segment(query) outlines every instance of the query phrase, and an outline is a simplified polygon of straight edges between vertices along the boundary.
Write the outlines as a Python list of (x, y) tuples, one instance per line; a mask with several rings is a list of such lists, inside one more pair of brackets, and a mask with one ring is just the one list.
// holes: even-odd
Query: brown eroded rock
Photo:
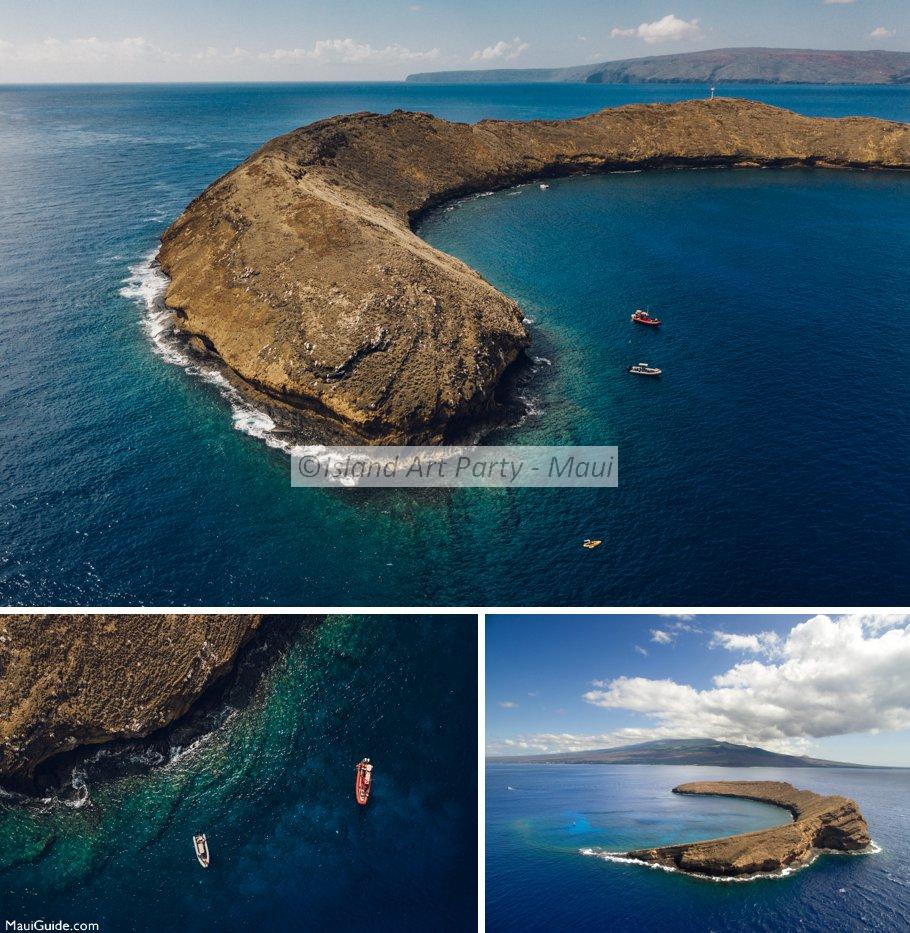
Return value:
[(206, 689), (229, 670), (240, 647), (260, 625), (260, 616), (222, 615), (15, 615), (0, 617), (0, 779), (14, 786), (27, 787), (40, 763), (81, 746), (106, 742), (113, 739), (143, 737), (181, 717)]
[(626, 857), (645, 862), (671, 866), (687, 872), (715, 876), (740, 876), (779, 871), (788, 866), (804, 864), (822, 849), (850, 852), (865, 849), (871, 841), (866, 823), (856, 803), (851, 799), (839, 796), (823, 796), (807, 790), (799, 790), (785, 782), (751, 781), (711, 781), (682, 784), (674, 789), (674, 793), (716, 795), (746, 798), (780, 806), (792, 812), (794, 823), (713, 840), (627, 852)]
[(467, 421), (490, 409), (497, 380), (529, 340), (519, 307), (463, 263), (429, 246), (410, 229), (423, 212), (449, 199), (544, 177), (635, 167), (671, 166), (802, 165), (910, 169), (910, 125), (867, 118), (815, 119), (746, 100), (720, 99), (626, 106), (566, 121), (452, 123), (422, 113), (356, 114), (326, 119), (273, 140), (198, 196), (164, 234), (158, 260), (171, 280), (165, 296), (178, 328), (223, 361), (247, 389), (266, 395), (273, 403), (369, 442), (436, 442), (457, 436)]

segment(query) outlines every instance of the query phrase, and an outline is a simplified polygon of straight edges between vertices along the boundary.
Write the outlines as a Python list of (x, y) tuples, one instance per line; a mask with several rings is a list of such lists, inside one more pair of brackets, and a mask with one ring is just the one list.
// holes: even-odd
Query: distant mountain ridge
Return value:
[(741, 83), (804, 84), (910, 85), (910, 52), (877, 50), (857, 51), (837, 51), (802, 49), (757, 48), (731, 48), (638, 58), (559, 68), (511, 69), (487, 69), (418, 73), (409, 75), (406, 80), (412, 83), (593, 83), (600, 84), (675, 83), (734, 84)]
[(876, 767), (777, 753), (754, 747), (709, 739), (658, 740), (614, 748), (587, 751), (533, 755), (488, 757), (487, 761), (515, 763), (591, 764), (716, 765), (723, 767), (816, 767), (820, 768), (843, 767), (872, 768)]

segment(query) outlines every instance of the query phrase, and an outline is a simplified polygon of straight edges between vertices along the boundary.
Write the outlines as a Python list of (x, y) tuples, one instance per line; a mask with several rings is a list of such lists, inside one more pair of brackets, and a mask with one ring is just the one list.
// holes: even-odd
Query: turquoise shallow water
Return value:
[[(297, 637), (228, 721), (200, 741), (167, 749), (168, 763), (114, 779), (104, 750), (72, 774), (80, 793), (30, 809), (0, 799), (0, 919), (100, 922), (104, 931), (185, 930), (209, 925), (226, 930), (286, 929), (475, 930), (477, 897), (476, 620), (472, 617), (336, 617)], [(374, 790), (367, 808), (359, 808), (353, 796), (355, 764), (366, 755), (376, 764)], [(193, 854), (192, 834), (206, 831), (212, 856), (211, 868), (202, 872)], [(152, 760), (153, 751), (121, 750), (117, 761)]]
[[(453, 119), (567, 117), (626, 102), (702, 96), (703, 87), (278, 85), (1, 88), (0, 112), (0, 601), (22, 604), (714, 604), (904, 603), (899, 569), (907, 558), (905, 484), (896, 481), (908, 459), (907, 390), (899, 361), (906, 356), (906, 296), (899, 259), (907, 252), (908, 180), (889, 175), (723, 173), (659, 174), (558, 182), (546, 203), (504, 194), (459, 208), (424, 227), (429, 238), (469, 260), (523, 302), (536, 322), (534, 354), (552, 359), (525, 388), (541, 411), (513, 439), (581, 437), (620, 445), (620, 490), (601, 494), (474, 491), (361, 495), (290, 489), (287, 455), (266, 445), (263, 419), (160, 354), (146, 302), (154, 288), (145, 266), (159, 235), (192, 197), (269, 137), (320, 117), (358, 110), (423, 109)], [(819, 115), (864, 114), (910, 120), (910, 90), (883, 88), (738, 87), (736, 93)], [(643, 351), (669, 369), (663, 385), (632, 385), (617, 373)], [(669, 319), (662, 334), (629, 334), (627, 314), (636, 303), (650, 303)], [(595, 533), (608, 546), (584, 553), (578, 542)]]
[[(490, 933), (568, 929), (582, 931), (625, 928), (674, 933), (703, 930), (738, 931), (804, 930), (810, 933), (905, 929), (910, 922), (910, 812), (907, 807), (910, 771), (869, 771), (854, 769), (738, 769), (655, 766), (541, 766), (489, 764), (486, 772), (487, 926)], [(844, 794), (857, 800), (880, 852), (854, 856), (823, 856), (813, 864), (786, 877), (745, 882), (714, 882), (582, 854), (582, 850), (622, 852), (634, 848), (711, 838), (783, 824), (790, 818), (784, 810), (748, 801), (675, 796), (669, 791), (684, 780), (781, 780), (822, 793)]]

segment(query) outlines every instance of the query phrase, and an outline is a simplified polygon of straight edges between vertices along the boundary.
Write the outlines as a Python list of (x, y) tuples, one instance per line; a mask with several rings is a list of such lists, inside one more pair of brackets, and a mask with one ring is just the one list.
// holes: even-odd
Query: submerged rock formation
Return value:
[(718, 839), (628, 852), (626, 858), (673, 867), (688, 872), (712, 876), (740, 876), (778, 872), (788, 866), (797, 866), (809, 862), (820, 849), (853, 852), (867, 848), (871, 841), (866, 823), (856, 803), (851, 799), (839, 796), (823, 796), (807, 790), (799, 790), (784, 782), (750, 781), (711, 781), (682, 784), (674, 789), (674, 793), (739, 797), (776, 805), (788, 809), (795, 819), (791, 824)]
[(246, 388), (295, 413), (369, 442), (435, 442), (458, 437), (467, 420), (489, 410), (499, 377), (529, 341), (520, 308), (463, 263), (427, 245), (411, 227), (429, 209), (453, 198), (546, 177), (637, 167), (678, 166), (822, 166), (910, 169), (910, 125), (865, 118), (813, 119), (745, 100), (720, 99), (619, 107), (574, 120), (457, 124), (420, 113), (356, 114), (324, 120), (272, 140), (196, 198), (163, 236), (158, 261), (170, 280), (165, 300), (192, 346), (221, 360)]
[(147, 736), (183, 715), (209, 686), (230, 670), (239, 649), (260, 625), (260, 617), (245, 615), (96, 615), (14, 615), (0, 618), (0, 781), (27, 790), (38, 766), (54, 756), (87, 745)]

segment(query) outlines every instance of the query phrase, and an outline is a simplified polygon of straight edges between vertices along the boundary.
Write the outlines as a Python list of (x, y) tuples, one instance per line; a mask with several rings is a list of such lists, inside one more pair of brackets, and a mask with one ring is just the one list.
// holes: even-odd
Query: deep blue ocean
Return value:
[[(0, 796), (0, 920), (100, 923), (103, 933), (178, 931), (207, 928), (229, 931), (286, 930), (471, 931), (477, 928), (477, 777), (476, 620), (472, 617), (334, 617), (295, 636), (257, 678), (205, 714), (216, 728), (190, 740), (171, 733), (166, 748), (105, 747), (72, 770), (75, 792), (26, 806)], [(366, 808), (354, 800), (355, 765), (366, 755), (374, 761), (374, 788)], [(195, 860), (192, 837), (201, 831), (208, 836), (212, 864), (204, 872)], [(283, 623), (301, 630), (300, 615)], [(253, 651), (245, 669), (257, 662)]]
[[(815, 769), (728, 769), (715, 767), (488, 764), (486, 776), (486, 921), (489, 932), (566, 930), (591, 931), (634, 929), (657, 933), (748, 930), (763, 933), (797, 930), (807, 933), (851, 933), (858, 930), (890, 932), (910, 928), (910, 770)], [(603, 853), (710, 838), (784, 824), (791, 818), (783, 809), (750, 801), (673, 795), (670, 789), (686, 780), (780, 780), (822, 793), (843, 794), (856, 800), (868, 823), (876, 852), (858, 855), (823, 855), (812, 864), (783, 877), (741, 881), (713, 881), (602, 858)]]
[[(413, 604), (904, 604), (910, 504), (905, 475), (910, 459), (907, 256), (910, 252), (910, 178), (894, 174), (736, 171), (667, 172), (574, 179), (468, 201), (428, 219), (421, 230), (430, 241), (461, 256), (522, 303), (533, 324), (535, 366), (520, 386), (532, 415), (502, 439), (618, 444), (620, 489), (354, 493), (290, 488), (288, 457), (269, 443), (268, 421), (211, 378), (192, 373), (156, 344), (155, 279), (147, 264), (164, 229), (205, 186), (272, 136), (333, 113), (419, 108), (453, 120), (567, 118), (621, 103), (704, 96), (705, 88), (681, 86), (437, 86), (345, 85), (0, 87), (0, 602), (37, 605), (210, 604), (408, 605)], [(910, 121), (909, 88), (736, 87), (733, 92), (815, 115), (863, 114)], [(634, 331), (627, 318), (640, 305), (666, 320), (660, 333)], [(665, 369), (660, 383), (631, 379), (623, 370), (641, 358)], [(598, 552), (579, 548), (586, 536), (605, 540)]]

